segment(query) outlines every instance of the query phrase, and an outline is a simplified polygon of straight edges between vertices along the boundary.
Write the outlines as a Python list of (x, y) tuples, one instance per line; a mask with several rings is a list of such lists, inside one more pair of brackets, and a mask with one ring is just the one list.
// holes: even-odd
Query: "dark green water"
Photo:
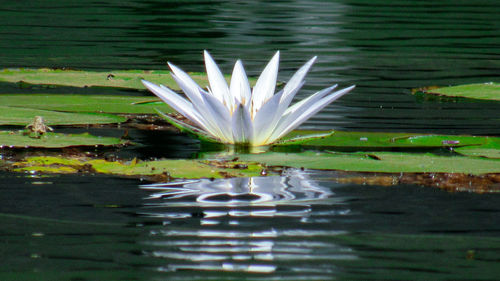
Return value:
[(252, 178), (252, 193), (246, 179), (205, 181), (167, 188), (139, 186), (139, 181), (99, 176), (62, 176), (42, 177), (0, 173), (2, 184), (2, 202), (0, 206), (1, 280), (332, 280), (496, 280), (499, 275), (500, 239), (498, 196), (461, 193), (449, 193), (430, 188), (413, 186), (383, 187), (334, 184), (330, 178), (336, 176), (330, 172), (317, 173), (293, 171), (282, 177)]
[[(179, 194), (179, 189), (152, 190), (141, 187), (142, 181), (99, 176), (51, 176), (21, 175), (4, 172), (0, 174), (0, 280), (385, 280), (499, 280), (500, 251), (500, 199), (498, 195), (454, 194), (429, 188), (413, 186), (382, 187), (332, 183), (333, 172), (316, 172), (269, 179), (254, 179), (264, 191), (258, 193), (248, 192), (248, 183), (229, 181), (186, 185)], [(457, 102), (419, 101), (409, 93), (414, 87), (497, 81), (500, 70), (500, 3), (496, 1), (344, 1), (4, 1), (0, 8), (0, 67), (62, 67), (82, 69), (165, 69), (166, 60), (173, 62), (187, 71), (203, 71), (202, 50), (209, 49), (225, 73), (229, 72), (236, 58), (242, 58), (249, 75), (257, 75), (276, 50), (282, 50), (280, 79), (285, 81), (304, 61), (317, 54), (319, 59), (309, 76), (303, 96), (318, 88), (338, 83), (342, 86), (357, 84), (357, 89), (309, 121), (303, 128), (337, 128), (349, 130), (410, 131), (465, 134), (500, 135), (500, 105), (496, 103), (461, 101)], [(132, 155), (154, 156), (155, 150), (162, 157), (174, 148), (176, 156), (188, 157), (200, 149), (185, 137), (169, 137), (165, 146), (164, 135), (136, 131), (132, 137), (150, 146), (128, 152)]]
[(412, 88), (433, 85), (449, 85), (498, 80), (500, 71), (498, 1), (412, 1), (398, 2), (350, 0), (346, 1), (73, 1), (56, 1), (6, 2), (0, 7), (1, 38), (0, 67), (65, 67), (83, 69), (166, 69), (166, 62), (171, 61), (187, 71), (204, 71), (202, 49), (209, 49), (226, 74), (230, 72), (237, 57), (243, 59), (248, 75), (258, 75), (276, 50), (283, 51), (279, 78), (286, 81), (295, 70), (315, 54), (320, 58), (308, 77), (303, 96), (318, 88), (338, 83), (342, 86), (357, 84), (356, 91), (337, 102), (308, 123), (308, 127), (337, 128), (364, 130), (433, 131), (443, 133), (500, 134), (498, 105), (467, 103), (417, 103), (409, 93)]

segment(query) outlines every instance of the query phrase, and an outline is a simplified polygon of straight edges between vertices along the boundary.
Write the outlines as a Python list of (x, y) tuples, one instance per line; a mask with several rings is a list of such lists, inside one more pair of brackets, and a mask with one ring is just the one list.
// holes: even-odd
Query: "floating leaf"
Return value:
[(475, 99), (492, 100), (500, 100), (500, 83), (496, 83), (490, 82), (491, 83), (475, 84), (470, 84), (454, 86), (438, 88), (431, 88), (427, 90), (423, 90), (425, 94), (438, 95), (450, 97), (459, 97)]
[(486, 144), (481, 146), (477, 146), (463, 147), (455, 149), (455, 153), (456, 152), (463, 155), (470, 156), (478, 157), (495, 158), (500, 158), (500, 141), (496, 138), (491, 138)]
[(0, 147), (19, 148), (24, 148), (28, 147), (33, 148), (59, 148), (75, 146), (117, 146), (126, 144), (126, 142), (117, 138), (93, 136), (93, 135), (87, 133), (79, 134), (65, 134), (48, 132), (36, 138), (29, 135), (22, 131), (0, 131)]
[(496, 148), (478, 147), (466, 147), (458, 149), (455, 151), (463, 155), (470, 156), (482, 157), (491, 158), (499, 158), (500, 160), (500, 149)]
[(413, 172), (417, 173), (428, 172), (459, 173), (481, 174), (486, 173), (500, 173), (500, 160), (494, 159), (486, 159), (458, 156), (440, 156), (429, 153), (376, 152), (357, 152), (353, 153), (337, 152), (320, 152), (307, 151), (300, 153), (281, 153), (273, 152), (261, 154), (255, 154), (239, 155), (240, 160), (245, 161), (257, 162), (274, 166), (282, 166), (302, 168), (334, 170), (356, 171), (365, 172), (388, 172), (392, 173), (405, 172)]
[[(14, 69), (6, 69), (0, 70), (0, 81), (16, 83), (21, 81), (25, 83), (33, 84), (54, 85), (80, 87), (89, 87), (93, 86), (126, 88), (135, 89), (144, 89), (140, 79), (145, 79), (151, 82), (162, 84), (169, 87), (174, 90), (180, 90), (177, 84), (170, 75), (170, 71), (162, 70), (122, 70), (101, 72), (73, 70), (51, 69), (43, 68), (39, 69), (19, 68)], [(202, 73), (189, 73), (193, 80), (201, 86), (208, 86), (208, 80), (206, 74)], [(230, 77), (227, 76), (225, 80), (230, 81)], [(251, 82), (255, 82), (253, 78)]]
[(296, 141), (292, 139), (301, 136), (307, 137), (309, 135), (313, 136), (317, 134), (327, 132), (309, 131), (294, 131), (285, 138), (283, 142), (274, 145), (278, 147), (283, 146), (299, 145), (303, 147), (333, 147), (356, 148), (420, 148), (443, 147), (456, 147), (472, 145), (481, 145), (487, 143), (489, 139), (498, 139), (500, 138), (472, 136), (442, 135), (429, 135), (406, 133), (365, 132), (355, 132), (335, 131), (328, 135), (316, 138), (298, 140)]
[(39, 109), (72, 112), (93, 112), (116, 113), (143, 114), (152, 114), (156, 113), (155, 108), (168, 113), (174, 111), (167, 105), (160, 101), (155, 101), (150, 97), (124, 96), (96, 95), (51, 94), (0, 94), (0, 105), (5, 106)]
[(32, 122), (36, 116), (42, 116), (47, 125), (70, 125), (93, 124), (104, 124), (125, 122), (127, 119), (123, 117), (110, 114), (86, 113), (75, 113), (59, 112), (47, 110), (42, 110), (30, 108), (12, 107), (1, 105), (0, 108), (1, 113), (0, 116), (0, 125), (27, 125)]
[[(469, 145), (479, 145), (485, 143), (485, 137), (465, 136), (430, 135), (402, 133), (365, 132), (321, 131), (294, 131), (274, 146), (291, 146), (295, 145), (315, 147), (392, 148), (397, 147), (403, 148), (408, 147), (455, 147)], [(169, 113), (174, 111), (163, 102), (151, 102), (149, 97), (118, 96), (39, 94), (6, 94), (0, 96), (0, 103), (4, 106), (29, 108), (61, 111), (84, 112), (129, 113), (140, 114), (154, 114), (159, 111)], [(31, 112), (27, 109), (8, 109), (27, 113), (26, 117), (17, 122), (11, 120), (16, 114), (6, 114), (0, 118), (0, 124), (14, 124), (19, 125), (28, 124), (27, 120), (37, 115), (43, 116), (51, 124), (76, 124), (107, 123), (124, 122), (124, 117), (108, 116), (119, 120), (99, 121), (87, 120), (91, 115), (72, 117), (59, 112)], [(57, 119), (49, 118), (48, 114), (57, 115)], [(68, 117), (63, 120), (55, 121), (64, 116)]]

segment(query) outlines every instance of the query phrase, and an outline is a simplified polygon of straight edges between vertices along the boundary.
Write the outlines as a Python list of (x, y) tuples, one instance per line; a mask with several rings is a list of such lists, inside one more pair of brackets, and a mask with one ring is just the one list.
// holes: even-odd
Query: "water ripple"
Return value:
[[(321, 238), (345, 235), (346, 231), (320, 229), (316, 227), (304, 227), (309, 223), (306, 218), (314, 216), (313, 206), (320, 205), (337, 206), (344, 210), (343, 198), (336, 197), (330, 188), (323, 187), (310, 177), (308, 172), (294, 169), (281, 176), (257, 177), (234, 179), (194, 180), (162, 184), (144, 185), (140, 187), (151, 194), (145, 198), (144, 211), (139, 213), (146, 218), (162, 219), (162, 227), (149, 229), (149, 238), (141, 242), (148, 250), (144, 251), (145, 256), (168, 261), (168, 265), (155, 268), (159, 271), (197, 270), (258, 273), (268, 273), (279, 272), (289, 261), (307, 263), (301, 265), (301, 271), (311, 273), (329, 273), (314, 263), (336, 260), (347, 260), (358, 259), (351, 247), (341, 246)], [(273, 221), (281, 218), (298, 221), (299, 225), (282, 228), (272, 227)], [(343, 210), (336, 213), (318, 212), (318, 216), (347, 215), (349, 211)], [(194, 220), (199, 222), (191, 226), (185, 222)], [(196, 208), (200, 210), (193, 213)]]

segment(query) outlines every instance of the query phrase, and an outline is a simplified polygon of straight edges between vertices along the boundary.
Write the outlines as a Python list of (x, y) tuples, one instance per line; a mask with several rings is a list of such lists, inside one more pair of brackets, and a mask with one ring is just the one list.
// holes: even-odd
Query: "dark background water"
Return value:
[(282, 50), (280, 79), (286, 81), (297, 68), (315, 54), (320, 58), (307, 79), (306, 88), (301, 97), (316, 89), (338, 83), (342, 86), (357, 84), (357, 89), (311, 120), (307, 126), (328, 129), (333, 127), (355, 130), (421, 131), (460, 134), (500, 135), (498, 103), (452, 103), (418, 102), (410, 93), (411, 88), (497, 81), (500, 70), (500, 26), (498, 1), (372, 1), (349, 0), (345, 1), (39, 1), (14, 1), (3, 3), (0, 12), (1, 18), (0, 67), (59, 67), (102, 70), (123, 69), (166, 69), (166, 62), (171, 61), (187, 71), (204, 71), (202, 49), (210, 51), (225, 73), (229, 73), (236, 59), (241, 57), (249, 75), (257, 76), (276, 50)]
[[(500, 243), (498, 239), (500, 215), (498, 195), (456, 194), (418, 186), (383, 187), (335, 184), (331, 179), (336, 173), (314, 173), (309, 176), (322, 192), (312, 194), (310, 202), (274, 200), (269, 206), (254, 205), (251, 197), (242, 197), (239, 206), (200, 204), (195, 197), (151, 199), (152, 191), (139, 189), (140, 180), (98, 176), (40, 176), (0, 173), (0, 198), (0, 280), (226, 280), (239, 279), (262, 280), (326, 280), (497, 280)], [(357, 88), (305, 124), (304, 128), (394, 131), (411, 131), (465, 134), (500, 135), (500, 104), (495, 102), (455, 101), (422, 101), (409, 94), (414, 87), (497, 81), (500, 70), (500, 1), (374, 1), (352, 0), (326, 1), (113, 1), (4, 1), (0, 7), (0, 67), (59, 67), (95, 70), (130, 69), (165, 69), (168, 60), (188, 71), (203, 71), (202, 49), (209, 50), (226, 73), (230, 72), (236, 59), (242, 58), (249, 75), (257, 76), (275, 51), (281, 50), (280, 79), (286, 81), (294, 71), (313, 55), (320, 58), (309, 75), (303, 97), (318, 89), (336, 83), (343, 87), (356, 83)], [(150, 147), (149, 151), (170, 149), (150, 132), (134, 132), (134, 137)], [(181, 138), (172, 142), (177, 151), (190, 140)], [(277, 183), (270, 181), (262, 184), (272, 189)], [(297, 195), (304, 185), (298, 185), (291, 193)], [(2, 84), (2, 92), (13, 90)]]

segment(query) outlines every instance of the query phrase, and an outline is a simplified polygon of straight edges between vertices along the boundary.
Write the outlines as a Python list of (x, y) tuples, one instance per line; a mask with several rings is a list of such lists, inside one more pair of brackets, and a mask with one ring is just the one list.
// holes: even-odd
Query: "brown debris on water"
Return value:
[(333, 180), (340, 183), (350, 183), (364, 185), (392, 186), (405, 184), (412, 185), (419, 185), (443, 189), (452, 192), (496, 193), (500, 191), (500, 174), (494, 174), (474, 175), (459, 173), (414, 173), (392, 174), (355, 173), (355, 174), (347, 172)]
[[(143, 179), (145, 179), (149, 181), (158, 182), (169, 182), (173, 180), (174, 178), (166, 171), (160, 174), (150, 175), (146, 177), (143, 177)], [(152, 170), (154, 170), (153, 168)]]
[(428, 186), (438, 187), (438, 188), (453, 192), (463, 191), (479, 193), (493, 193), (500, 192), (500, 174), (494, 174), (474, 175), (458, 173), (424, 173), (420, 174), (411, 174), (403, 176), (400, 180), (400, 184), (413, 183)]

